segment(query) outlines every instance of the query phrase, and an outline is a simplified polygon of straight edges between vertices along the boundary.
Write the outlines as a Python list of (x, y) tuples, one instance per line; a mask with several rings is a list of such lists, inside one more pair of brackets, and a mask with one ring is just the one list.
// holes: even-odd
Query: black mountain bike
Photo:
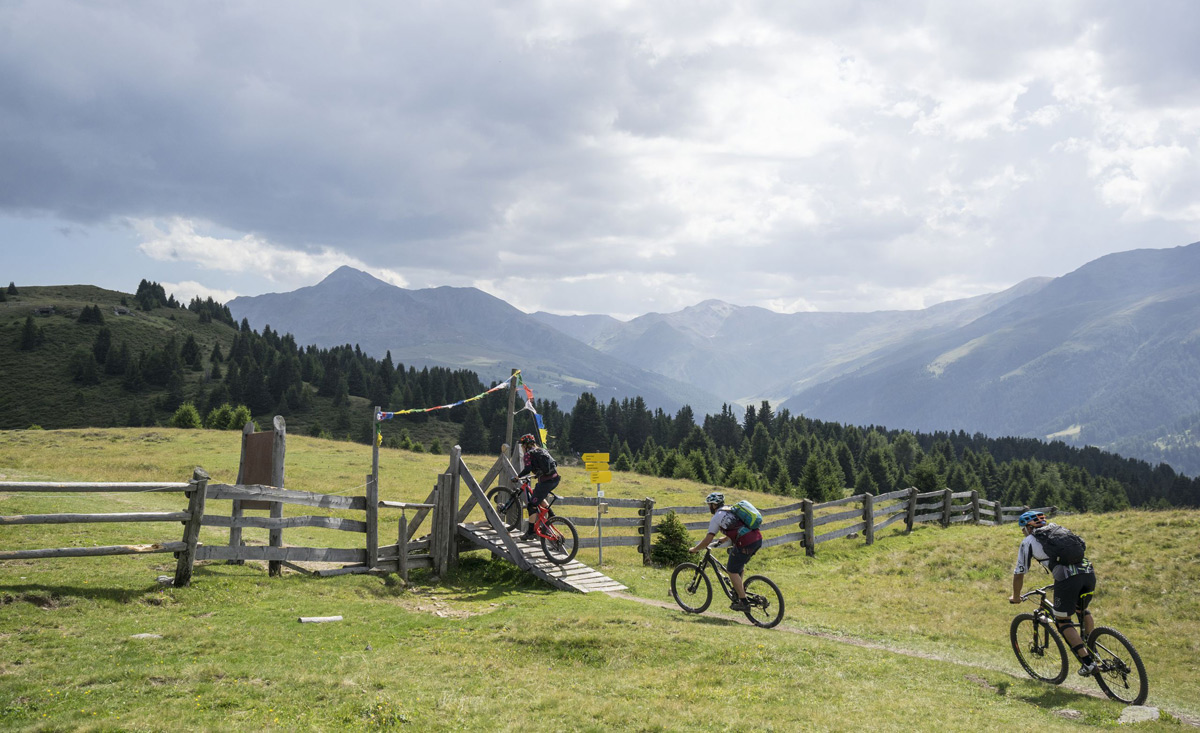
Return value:
[[(1022, 601), (1035, 594), (1040, 597), (1038, 608), (1032, 613), (1020, 613), (1011, 621), (1010, 636), (1013, 650), (1024, 670), (1036, 679), (1058, 685), (1065, 680), (1068, 672), (1068, 657), (1065, 644), (1054, 624), (1052, 603), (1047, 599), (1047, 590), (1053, 588), (1052, 584), (1021, 595)], [(1129, 705), (1139, 705), (1145, 702), (1148, 692), (1148, 681), (1143, 663), (1137, 651), (1122, 633), (1109, 627), (1095, 627), (1086, 642), (1098, 665), (1093, 677), (1108, 697)]]
[[(544, 554), (550, 562), (561, 565), (569, 562), (576, 556), (578, 549), (578, 533), (572, 522), (565, 517), (549, 516), (550, 507), (558, 498), (552, 491), (541, 504), (533, 521), (533, 529), (539, 540)], [(506, 528), (511, 532), (520, 526), (523, 509), (532, 493), (531, 481), (527, 478), (522, 478), (518, 487), (512, 489), (505, 487), (495, 487), (486, 495), (504, 521)]]
[[(725, 595), (732, 601), (736, 601), (737, 597), (724, 565), (714, 557), (710, 545), (699, 563), (681, 563), (674, 569), (671, 580), (671, 593), (680, 607), (687, 612), (699, 614), (708, 609), (713, 597), (712, 584), (706, 572), (707, 567), (711, 569)], [(744, 579), (744, 587), (749, 608), (743, 612), (751, 622), (760, 627), (769, 628), (776, 626), (782, 619), (784, 612), (784, 603), (780, 590), (769, 578), (755, 574)]]

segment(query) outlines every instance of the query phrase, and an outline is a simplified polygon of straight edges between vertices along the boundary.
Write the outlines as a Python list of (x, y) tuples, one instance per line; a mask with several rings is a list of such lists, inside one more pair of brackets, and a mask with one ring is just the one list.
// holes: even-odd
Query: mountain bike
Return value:
[[(1011, 621), (1010, 636), (1013, 650), (1024, 670), (1036, 679), (1054, 684), (1063, 682), (1068, 672), (1068, 659), (1066, 647), (1054, 624), (1052, 603), (1047, 599), (1047, 591), (1052, 588), (1053, 584), (1022, 594), (1022, 601), (1034, 595), (1040, 596), (1038, 608), (1032, 613), (1020, 613)], [(1097, 667), (1093, 674), (1098, 684), (1108, 697), (1129, 705), (1139, 705), (1145, 702), (1148, 692), (1148, 681), (1143, 663), (1137, 651), (1124, 635), (1113, 628), (1097, 626), (1088, 637), (1087, 645), (1095, 659)]]
[[(736, 601), (737, 597), (725, 566), (714, 557), (710, 545), (699, 563), (682, 562), (674, 569), (671, 579), (671, 592), (678, 605), (686, 612), (699, 614), (708, 609), (713, 597), (712, 584), (705, 569), (711, 568), (722, 590), (731, 601)], [(769, 578), (755, 574), (744, 579), (744, 588), (749, 608), (743, 612), (751, 622), (760, 627), (769, 628), (776, 626), (782, 619), (784, 612), (784, 603), (780, 590)]]
[[(573, 523), (565, 517), (550, 515), (550, 507), (558, 498), (552, 491), (539, 506), (533, 522), (533, 530), (539, 539), (544, 554), (550, 562), (560, 565), (568, 563), (576, 556), (578, 549), (578, 533)], [(522, 478), (517, 488), (497, 487), (488, 492), (487, 497), (502, 518), (508, 531), (512, 531), (520, 527), (524, 507), (532, 495), (533, 489), (529, 478)]]

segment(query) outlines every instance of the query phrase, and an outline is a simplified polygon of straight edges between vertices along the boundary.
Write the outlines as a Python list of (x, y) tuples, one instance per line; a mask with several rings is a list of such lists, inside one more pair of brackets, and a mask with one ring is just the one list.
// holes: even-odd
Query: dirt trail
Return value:
[[(799, 634), (874, 650), (880, 650), (911, 657), (956, 664), (1003, 674), (1018, 679), (1025, 679), (1004, 668), (957, 659), (949, 656), (916, 650), (892, 647), (874, 641), (833, 633), (806, 629), (783, 622), (772, 630), (781, 632)], [(640, 597), (621, 592), (608, 593), (608, 596), (674, 611), (680, 610), (676, 603)], [(1061, 686), (1083, 695), (1103, 699), (1108, 699), (1095, 685), (1078, 684), (1072, 681)], [(1161, 706), (1155, 706), (1186, 724), (1193, 727), (1200, 727), (1200, 718), (1165, 708)], [(744, 615), (732, 612), (708, 611), (730, 621), (751, 625)], [(986, 681), (967, 677), (976, 683), (986, 684)]]

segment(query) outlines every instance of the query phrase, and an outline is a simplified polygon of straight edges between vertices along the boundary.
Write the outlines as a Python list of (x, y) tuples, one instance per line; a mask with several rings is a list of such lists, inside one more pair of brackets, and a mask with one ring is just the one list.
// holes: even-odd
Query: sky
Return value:
[(783, 312), (905, 310), (1002, 290), (1030, 277), (1060, 276), (1112, 251), (1183, 246), (1200, 239), (1200, 6), (1191, 0), (1124, 2), (1118, 0), (666, 2), (478, 2), (89, 2), (0, 0), (0, 280), (29, 285), (88, 283), (132, 293), (143, 278), (160, 282), (180, 300), (292, 291), (348, 264), (404, 288), (471, 285), (527, 311), (633, 317), (650, 312), (672, 312), (711, 299)]

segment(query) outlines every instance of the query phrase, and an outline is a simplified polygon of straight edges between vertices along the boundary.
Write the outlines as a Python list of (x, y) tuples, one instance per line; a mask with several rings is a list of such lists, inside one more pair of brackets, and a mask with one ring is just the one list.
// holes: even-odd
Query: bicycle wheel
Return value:
[(693, 563), (682, 563), (674, 569), (671, 580), (671, 594), (682, 609), (690, 613), (702, 613), (709, 607), (713, 596), (711, 582), (701, 567)]
[(1030, 613), (1021, 613), (1013, 619), (1010, 630), (1011, 645), (1021, 665), (1029, 675), (1036, 679), (1058, 685), (1065, 679), (1068, 672), (1068, 666), (1065, 646), (1059, 634), (1052, 625)]
[(540, 537), (543, 551), (548, 559), (553, 563), (561, 565), (570, 562), (576, 555), (578, 548), (578, 535), (576, 529), (571, 521), (565, 517), (551, 517), (546, 523), (545, 532), (552, 538)]
[(747, 618), (756, 625), (765, 628), (771, 628), (777, 625), (782, 619), (784, 612), (784, 603), (780, 590), (771, 580), (763, 576), (755, 575), (744, 579), (744, 588), (750, 608), (744, 612)]
[(1098, 668), (1094, 676), (1101, 689), (1111, 698), (1129, 705), (1140, 705), (1145, 702), (1148, 692), (1148, 682), (1144, 666), (1139, 654), (1125, 636), (1117, 630), (1106, 627), (1096, 627), (1088, 638), (1088, 647), (1096, 658)]
[(487, 498), (500, 514), (508, 530), (513, 530), (519, 527), (522, 517), (522, 508), (519, 496), (513, 490), (503, 487), (497, 487), (488, 492)]

